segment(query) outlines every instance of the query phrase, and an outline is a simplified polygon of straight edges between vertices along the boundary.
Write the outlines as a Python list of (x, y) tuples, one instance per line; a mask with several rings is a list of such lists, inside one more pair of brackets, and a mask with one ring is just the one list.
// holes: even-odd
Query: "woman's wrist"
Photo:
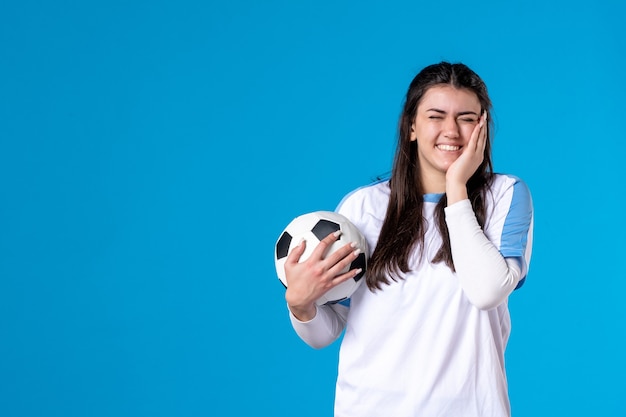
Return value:
[(460, 201), (464, 200), (468, 198), (467, 188), (465, 183), (460, 183), (446, 182), (446, 190), (447, 204), (448, 206)]
[(295, 306), (288, 303), (288, 307), (291, 312), (294, 316), (298, 321), (306, 322), (311, 320), (316, 317), (317, 309), (314, 303), (309, 305), (303, 306)]

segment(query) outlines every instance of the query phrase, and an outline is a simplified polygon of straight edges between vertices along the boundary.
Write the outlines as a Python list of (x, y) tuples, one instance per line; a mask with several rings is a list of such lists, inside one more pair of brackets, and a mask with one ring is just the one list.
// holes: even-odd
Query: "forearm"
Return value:
[(299, 321), (290, 310), (289, 313), (290, 319), (294, 329), (300, 338), (312, 348), (319, 349), (329, 345), (339, 338), (345, 326), (348, 311), (348, 307), (339, 304), (329, 305), (316, 306), (317, 310), (315, 316), (309, 321)]
[(467, 188), (466, 184), (461, 182), (459, 183), (448, 180), (446, 183), (446, 195), (448, 207), (458, 202), (468, 198)]
[(516, 287), (521, 275), (521, 267), (515, 258), (504, 258), (493, 244), (485, 235), (477, 221), (469, 200), (465, 199), (448, 206), (445, 210), (453, 260), (459, 282), (469, 301), (479, 309), (490, 309), (502, 303)]

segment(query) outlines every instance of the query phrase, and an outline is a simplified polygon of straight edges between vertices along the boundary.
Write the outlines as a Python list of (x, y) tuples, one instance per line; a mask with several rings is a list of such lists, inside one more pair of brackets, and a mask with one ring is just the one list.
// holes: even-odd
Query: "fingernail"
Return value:
[(357, 275), (362, 272), (362, 268), (357, 268), (359, 269), (354, 270), (354, 274)]
[(303, 238), (302, 237), (297, 245), (297, 247), (301, 246), (304, 242), (305, 239)]
[(358, 256), (361, 252), (361, 249), (357, 249), (353, 251), (354, 256)]
[(353, 248), (357, 247), (358, 243), (357, 245), (357, 242), (352, 242), (351, 241), (350, 246)]
[(336, 237), (339, 237), (341, 234), (341, 230), (339, 230), (335, 232), (332, 234)]

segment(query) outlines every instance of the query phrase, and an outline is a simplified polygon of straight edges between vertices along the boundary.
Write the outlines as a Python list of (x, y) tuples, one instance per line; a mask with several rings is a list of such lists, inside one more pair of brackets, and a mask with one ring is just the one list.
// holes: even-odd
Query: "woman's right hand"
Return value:
[(305, 250), (307, 244), (304, 240), (290, 252), (284, 264), (287, 287), (285, 297), (290, 310), (299, 321), (308, 321), (314, 318), (316, 314), (316, 300), (332, 288), (347, 280), (355, 277), (362, 269), (356, 269), (343, 273), (339, 273), (354, 261), (360, 253), (360, 249), (355, 249), (356, 243), (348, 243), (325, 258), (328, 248), (339, 239), (340, 231), (330, 234), (322, 240), (305, 261), (299, 262), (300, 258)]

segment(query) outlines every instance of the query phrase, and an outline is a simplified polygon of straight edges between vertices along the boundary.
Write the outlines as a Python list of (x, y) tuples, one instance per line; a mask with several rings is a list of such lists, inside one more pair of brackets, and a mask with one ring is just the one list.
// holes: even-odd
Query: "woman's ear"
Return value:
[(413, 122), (411, 126), (410, 137), (410, 141), (416, 141), (417, 139), (415, 129), (415, 122)]

